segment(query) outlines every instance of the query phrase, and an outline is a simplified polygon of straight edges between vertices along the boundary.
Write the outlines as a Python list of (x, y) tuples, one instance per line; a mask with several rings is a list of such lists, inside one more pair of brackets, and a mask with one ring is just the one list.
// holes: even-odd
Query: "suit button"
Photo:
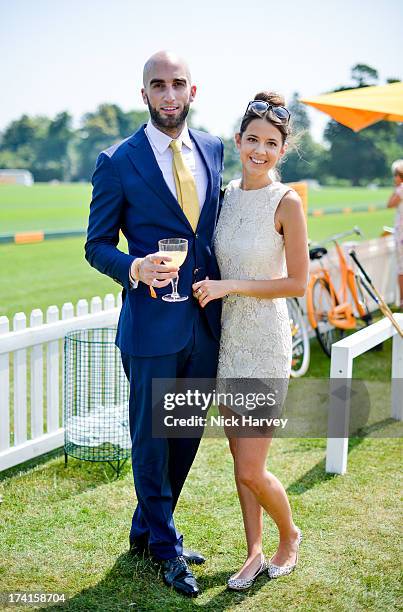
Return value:
[(200, 238), (199, 237), (198, 233), (196, 233), (195, 236), (196, 239)]
[(193, 271), (193, 274), (196, 276), (199, 271), (199, 268), (195, 268)]

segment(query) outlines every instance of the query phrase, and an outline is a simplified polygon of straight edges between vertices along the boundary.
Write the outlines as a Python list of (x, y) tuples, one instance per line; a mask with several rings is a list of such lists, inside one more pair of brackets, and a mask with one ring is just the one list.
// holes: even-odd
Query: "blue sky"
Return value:
[[(279, 1), (205, 0), (201, 2), (146, 0), (0, 0), (0, 51), (1, 65), (0, 130), (23, 113), (53, 115), (65, 108), (72, 113), (77, 125), (81, 115), (103, 102), (118, 103), (123, 109), (144, 108), (140, 95), (142, 67), (148, 56), (159, 49), (170, 48), (188, 59), (198, 91), (194, 105), (198, 121), (215, 134), (230, 135), (248, 100), (260, 89), (274, 89), (289, 97), (296, 90), (303, 96), (317, 95), (341, 84), (350, 84), (350, 67), (356, 63), (367, 63), (378, 69), (382, 83), (388, 77), (403, 78), (401, 55), (403, 3), (398, 0)], [(319, 139), (327, 117), (315, 110), (310, 110), (314, 136)]]

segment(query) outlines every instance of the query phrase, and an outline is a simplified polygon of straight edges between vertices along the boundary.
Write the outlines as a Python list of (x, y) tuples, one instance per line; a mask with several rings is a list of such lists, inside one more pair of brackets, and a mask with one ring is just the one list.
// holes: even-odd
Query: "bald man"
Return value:
[[(199, 587), (187, 563), (202, 563), (205, 559), (199, 554), (183, 548), (183, 537), (175, 527), (173, 513), (181, 491), (199, 446), (200, 436), (189, 438), (158, 438), (152, 436), (152, 379), (215, 378), (219, 345), (221, 303), (216, 299), (201, 310), (192, 294), (192, 284), (207, 277), (220, 278), (212, 244), (213, 232), (217, 218), (223, 160), (223, 146), (220, 139), (187, 127), (186, 118), (197, 91), (186, 62), (171, 52), (161, 51), (152, 56), (144, 65), (142, 97), (150, 112), (150, 120), (133, 135), (99, 154), (93, 178), (93, 189), (86, 246), (86, 258), (92, 266), (111, 277), (123, 286), (123, 300), (116, 340), (130, 385), (129, 409), (133, 473), (137, 499), (130, 532), (130, 549), (133, 554), (149, 554), (161, 563), (165, 582), (187, 596), (198, 596)], [(188, 242), (188, 254), (180, 269), (180, 291), (187, 299), (173, 303), (163, 300), (163, 296), (171, 292), (170, 283), (178, 271), (170, 259), (158, 253), (158, 241), (165, 238), (185, 238)], [(117, 248), (120, 229), (127, 238), (129, 253), (124, 253)]]

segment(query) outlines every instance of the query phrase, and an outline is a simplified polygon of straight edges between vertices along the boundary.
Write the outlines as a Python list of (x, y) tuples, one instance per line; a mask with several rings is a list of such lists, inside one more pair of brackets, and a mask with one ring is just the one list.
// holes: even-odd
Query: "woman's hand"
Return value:
[(205, 280), (194, 283), (192, 287), (194, 297), (198, 300), (201, 307), (204, 308), (208, 302), (217, 299), (219, 299), (231, 293), (232, 289), (233, 281), (225, 280), (209, 280), (207, 276)]

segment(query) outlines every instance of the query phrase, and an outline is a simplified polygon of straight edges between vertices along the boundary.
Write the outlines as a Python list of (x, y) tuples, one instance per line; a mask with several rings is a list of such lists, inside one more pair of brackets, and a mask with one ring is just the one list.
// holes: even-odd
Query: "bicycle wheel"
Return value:
[(341, 339), (344, 335), (343, 330), (335, 327), (328, 321), (328, 312), (333, 309), (337, 302), (335, 304), (330, 291), (329, 284), (322, 278), (317, 278), (312, 287), (312, 294), (313, 316), (316, 323), (315, 331), (319, 344), (329, 358), (331, 354), (331, 345)]
[(303, 316), (298, 300), (295, 298), (288, 298), (286, 299), (289, 316), (292, 336), (292, 354), (291, 377), (301, 377), (307, 372), (310, 360), (310, 346), (307, 328)]

